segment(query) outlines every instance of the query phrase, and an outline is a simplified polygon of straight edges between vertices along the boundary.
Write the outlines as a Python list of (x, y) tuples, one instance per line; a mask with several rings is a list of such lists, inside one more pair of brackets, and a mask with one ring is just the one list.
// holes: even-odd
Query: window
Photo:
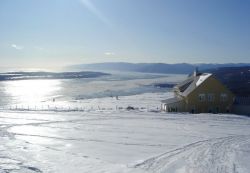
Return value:
[(214, 94), (210, 93), (208, 94), (207, 95), (207, 99), (209, 102), (213, 102), (215, 97)]
[(226, 93), (221, 93), (220, 98), (221, 102), (224, 102), (228, 100), (228, 97)]
[(204, 100), (205, 102), (206, 97), (205, 99), (205, 94), (199, 94), (199, 101), (203, 102)]

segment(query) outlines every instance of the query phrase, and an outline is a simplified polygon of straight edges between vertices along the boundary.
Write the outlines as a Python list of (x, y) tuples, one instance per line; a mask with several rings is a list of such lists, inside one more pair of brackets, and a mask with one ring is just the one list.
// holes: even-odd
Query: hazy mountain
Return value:
[(189, 74), (193, 72), (196, 67), (198, 67), (200, 71), (201, 70), (212, 69), (223, 67), (233, 67), (250, 66), (250, 63), (241, 63), (235, 64), (231, 63), (225, 64), (193, 64), (181, 63), (175, 64), (155, 63), (133, 63), (115, 62), (112, 62), (108, 63), (101, 63), (87, 64), (83, 64), (75, 65), (67, 67), (67, 69), (74, 70), (92, 70), (105, 71), (109, 70), (126, 71), (140, 72), (151, 73), (162, 73), (183, 74)]
[(214, 69), (209, 70), (206, 72), (210, 72), (214, 74), (216, 78), (217, 78), (225, 85), (234, 93), (238, 96), (250, 96), (250, 66), (246, 66), (242, 67), (225, 67)]

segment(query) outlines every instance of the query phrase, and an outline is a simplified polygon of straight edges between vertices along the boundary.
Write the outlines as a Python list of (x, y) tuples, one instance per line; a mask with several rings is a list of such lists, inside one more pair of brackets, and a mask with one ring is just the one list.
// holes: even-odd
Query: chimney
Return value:
[(199, 72), (198, 71), (198, 67), (195, 67), (195, 69), (193, 74), (194, 78), (196, 75), (197, 77)]

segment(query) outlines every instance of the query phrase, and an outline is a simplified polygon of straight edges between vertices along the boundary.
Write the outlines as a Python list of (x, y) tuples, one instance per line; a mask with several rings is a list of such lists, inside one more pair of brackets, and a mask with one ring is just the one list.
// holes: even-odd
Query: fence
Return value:
[(5, 111), (5, 110), (12, 111), (45, 111), (64, 112), (81, 112), (100, 111), (130, 111), (134, 110), (134, 111), (153, 112), (158, 112), (161, 110), (157, 107), (140, 107), (124, 106), (120, 106), (116, 105), (112, 107), (103, 107), (96, 105), (98, 106), (53, 106), (49, 105), (43, 106), (45, 105), (39, 106), (31, 105), (33, 106), (25, 105), (7, 105), (9, 106), (4, 106), (0, 107), (0, 110)]

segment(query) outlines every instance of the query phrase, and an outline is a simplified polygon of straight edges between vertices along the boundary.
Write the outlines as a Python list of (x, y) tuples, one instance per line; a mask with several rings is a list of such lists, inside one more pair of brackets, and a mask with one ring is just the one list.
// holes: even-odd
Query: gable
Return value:
[(231, 96), (233, 96), (232, 92), (226, 87), (218, 80), (212, 76), (209, 76), (204, 82), (199, 85), (191, 92), (186, 96), (188, 96), (200, 93), (216, 93), (214, 94), (226, 93)]

